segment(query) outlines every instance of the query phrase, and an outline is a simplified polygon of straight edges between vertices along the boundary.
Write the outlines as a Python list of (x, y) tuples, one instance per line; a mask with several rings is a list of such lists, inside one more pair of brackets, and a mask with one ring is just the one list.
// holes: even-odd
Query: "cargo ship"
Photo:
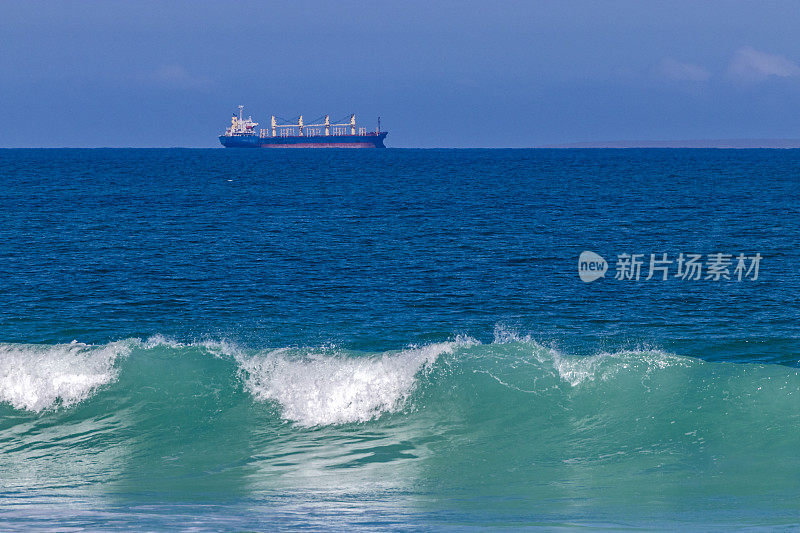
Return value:
[(257, 128), (259, 124), (253, 121), (251, 116), (243, 118), (243, 106), (239, 105), (238, 117), (235, 113), (231, 120), (231, 124), (219, 138), (220, 143), (225, 147), (234, 148), (385, 148), (384, 141), (389, 132), (381, 131), (379, 116), (377, 129), (368, 132), (365, 127), (357, 127), (354, 113), (346, 122), (331, 122), (329, 114), (320, 118), (319, 122), (304, 124), (302, 115), (294, 122), (284, 121), (280, 125), (276, 116), (272, 116), (269, 130)]

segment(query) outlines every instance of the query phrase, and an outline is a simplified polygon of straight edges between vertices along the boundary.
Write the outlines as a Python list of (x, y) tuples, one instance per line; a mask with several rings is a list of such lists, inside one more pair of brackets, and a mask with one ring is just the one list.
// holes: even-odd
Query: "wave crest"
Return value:
[[(498, 325), (492, 344), (484, 345), (468, 337), (395, 351), (367, 354), (329, 348), (284, 348), (273, 350), (251, 351), (224, 340), (183, 343), (158, 334), (144, 340), (128, 339), (97, 346), (78, 343), (52, 345), (0, 344), (0, 403), (37, 413), (52, 408), (71, 406), (89, 398), (102, 386), (116, 381), (120, 372), (124, 374), (119, 386), (133, 395), (139, 394), (137, 372), (157, 367), (135, 365), (135, 361), (166, 357), (157, 365), (172, 364), (172, 352), (181, 357), (182, 364), (205, 366), (204, 360), (222, 359), (231, 364), (214, 370), (235, 373), (231, 394), (241, 387), (257, 402), (270, 402), (277, 406), (281, 418), (304, 427), (333, 425), (368, 421), (405, 408), (411, 395), (417, 390), (432, 391), (470, 390), (475, 384), (469, 376), (487, 374), (502, 386), (525, 393), (585, 389), (591, 383), (615, 382), (617, 388), (643, 385), (665, 368), (697, 364), (693, 360), (655, 350), (623, 351), (585, 356), (569, 355)], [(117, 359), (134, 351), (131, 365), (118, 368)], [(428, 372), (443, 354), (453, 354), (433, 373)], [(426, 393), (417, 406), (439, 401)], [(478, 394), (491, 398), (492, 391), (481, 389)], [(148, 375), (147, 379), (159, 380), (161, 375)]]
[(115, 380), (118, 375), (114, 365), (117, 358), (129, 354), (136, 342), (131, 340), (123, 340), (99, 346), (92, 346), (76, 342), (56, 345), (0, 344), (0, 402), (5, 402), (17, 409), (39, 412), (60, 405), (69, 407), (87, 398), (99, 387)]
[(368, 421), (385, 413), (400, 410), (415, 387), (417, 375), (430, 367), (440, 355), (453, 352), (455, 348), (468, 341), (453, 341), (433, 344), (377, 356), (350, 357), (344, 354), (302, 353), (287, 349), (276, 350), (249, 358), (240, 358), (240, 366), (245, 375), (245, 386), (257, 400), (278, 402), (283, 418), (307, 427)]

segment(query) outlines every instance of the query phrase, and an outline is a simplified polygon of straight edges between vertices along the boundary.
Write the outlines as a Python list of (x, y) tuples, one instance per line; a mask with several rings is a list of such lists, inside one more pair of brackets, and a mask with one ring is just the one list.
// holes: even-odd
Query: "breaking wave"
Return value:
[[(525, 503), (561, 497), (568, 501), (599, 501), (603, 507), (631, 501), (626, 487), (634, 486), (654, 502), (667, 490), (682, 495), (687, 479), (710, 495), (727, 490), (788, 501), (796, 496), (800, 467), (796, 452), (800, 437), (800, 378), (798, 369), (781, 365), (713, 363), (656, 350), (627, 350), (583, 356), (569, 354), (500, 328), (491, 344), (463, 338), (382, 352), (359, 352), (333, 346), (256, 350), (225, 341), (180, 342), (161, 336), (122, 340), (98, 346), (75, 343), (55, 345), (0, 344), (0, 488), (61, 487), (87, 478), (140, 486), (172, 495), (178, 482), (184, 491), (276, 490), (286, 486), (308, 491), (349, 482), (357, 493), (363, 486), (449, 490), (457, 496), (464, 487), (488, 486), (491, 494), (512, 486), (526, 493)], [(610, 488), (605, 480), (625, 480)]]
[(657, 350), (629, 350), (583, 357), (566, 354), (499, 327), (492, 343), (484, 344), (467, 337), (394, 351), (365, 353), (331, 347), (252, 350), (227, 341), (183, 343), (159, 335), (146, 339), (127, 339), (95, 346), (78, 343), (52, 345), (0, 344), (0, 408), (39, 415), (74, 410), (86, 406), (114, 410), (114, 402), (192, 409), (224, 409), (230, 404), (244, 405), (243, 409), (269, 414), (276, 422), (301, 427), (319, 427), (375, 421), (387, 415), (410, 416), (420, 411), (444, 417), (469, 410), (488, 413), (486, 418), (512, 416), (511, 412), (493, 411), (488, 407), (497, 402), (515, 401), (516, 416), (537, 416), (542, 411), (617, 397), (625, 399), (631, 412), (659, 401), (673, 401), (676, 412), (684, 408), (682, 402), (725, 401), (738, 391), (753, 398), (752, 384), (759, 381), (763, 391), (779, 382), (772, 401), (789, 407), (800, 394), (800, 380), (796, 369), (774, 365), (710, 363)]
[(15, 408), (38, 412), (58, 405), (68, 407), (88, 398), (100, 387), (114, 381), (117, 376), (116, 362), (118, 358), (128, 355), (136, 344), (132, 341), (124, 340), (100, 346), (92, 346), (76, 342), (56, 345), (0, 344), (0, 401), (7, 403)]
[(352, 357), (335, 353), (282, 349), (250, 357), (240, 357), (239, 361), (244, 374), (246, 387), (257, 400), (278, 402), (284, 417), (305, 426), (313, 426), (367, 421), (402, 408), (419, 380), (443, 354), (452, 354), (455, 349), (469, 343), (456, 341), (434, 344), (393, 353)]

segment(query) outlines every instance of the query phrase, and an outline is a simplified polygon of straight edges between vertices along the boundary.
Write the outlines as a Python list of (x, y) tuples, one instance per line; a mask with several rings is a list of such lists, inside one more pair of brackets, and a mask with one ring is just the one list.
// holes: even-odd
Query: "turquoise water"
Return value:
[[(0, 238), (0, 528), (11, 529), (411, 529), (485, 527), (720, 529), (800, 526), (800, 360), (797, 248), (800, 152), (763, 150), (474, 150), (281, 153), (227, 150), (1, 150)], [(603, 279), (584, 284), (578, 277), (577, 257), (589, 249), (612, 261), (618, 253), (760, 253), (764, 258), (757, 281), (615, 280), (612, 271)]]

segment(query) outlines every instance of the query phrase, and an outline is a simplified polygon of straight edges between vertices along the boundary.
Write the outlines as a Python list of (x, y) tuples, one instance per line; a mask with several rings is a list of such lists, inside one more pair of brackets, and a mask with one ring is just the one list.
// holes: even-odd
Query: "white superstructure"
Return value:
[(243, 105), (238, 105), (239, 112), (238, 119), (236, 115), (234, 115), (231, 120), (231, 126), (226, 129), (224, 135), (229, 137), (234, 136), (255, 135), (256, 131), (255, 129), (258, 123), (253, 121), (251, 116), (244, 119), (242, 115), (243, 111)]

